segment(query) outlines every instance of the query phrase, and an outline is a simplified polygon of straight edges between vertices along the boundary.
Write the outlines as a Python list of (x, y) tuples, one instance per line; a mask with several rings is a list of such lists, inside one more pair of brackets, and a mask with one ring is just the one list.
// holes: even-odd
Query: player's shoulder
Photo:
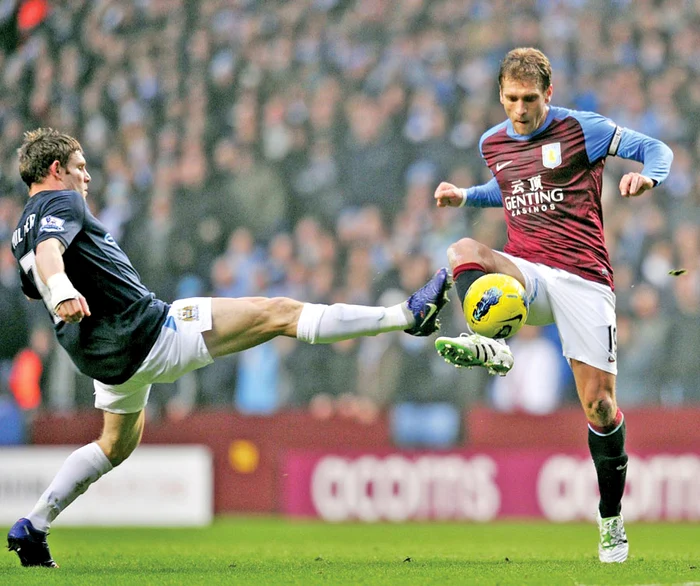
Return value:
[(483, 133), (481, 139), (482, 141), (489, 137), (494, 135), (501, 131), (506, 131), (507, 127), (508, 120), (504, 120), (504, 121), (493, 126), (487, 130)]
[(73, 190), (50, 190), (52, 191), (43, 192), (47, 194), (47, 199), (52, 200), (58, 199), (73, 200), (84, 201), (81, 195), (77, 191)]
[(59, 204), (70, 205), (80, 204), (83, 200), (82, 196), (77, 191), (71, 190), (48, 190), (39, 192), (30, 198), (30, 203), (36, 206), (43, 206)]
[(613, 128), (614, 129), (616, 125), (612, 120), (601, 114), (593, 111), (579, 110), (557, 106), (549, 106), (554, 120), (563, 120), (567, 118), (572, 118), (576, 120), (584, 127), (588, 127), (600, 125), (605, 125)]
[(36, 201), (36, 209), (41, 213), (60, 213), (75, 214), (83, 216), (86, 204), (84, 199), (77, 191), (71, 190), (52, 190), (38, 193), (31, 198)]
[[(575, 124), (584, 138), (586, 150), (590, 161), (596, 161), (612, 153), (610, 145), (618, 141), (622, 129), (611, 119), (596, 112), (558, 107), (552, 107), (554, 110), (553, 114), (556, 119), (563, 120), (573, 120)], [(564, 128), (571, 126), (565, 124)]]
[(479, 144), (480, 149), (481, 149), (485, 141), (501, 132), (507, 132), (507, 125), (508, 121), (506, 120), (502, 122), (493, 126), (487, 130), (483, 133), (480, 139)]

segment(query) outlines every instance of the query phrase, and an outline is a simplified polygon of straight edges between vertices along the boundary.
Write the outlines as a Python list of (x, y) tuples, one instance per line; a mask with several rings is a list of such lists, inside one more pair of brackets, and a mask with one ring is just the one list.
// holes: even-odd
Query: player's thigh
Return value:
[(210, 364), (213, 360), (205, 344), (202, 333), (212, 328), (211, 298), (189, 298), (176, 301), (171, 305), (160, 333), (149, 352), (135, 373), (127, 380), (121, 383), (109, 384), (95, 380), (95, 407), (111, 414), (131, 414), (140, 412), (146, 406), (153, 383), (166, 383), (173, 382), (186, 373)]
[(496, 251), (492, 251), (494, 272), (505, 274), (513, 277), (519, 281), (524, 287), (527, 287), (527, 279), (523, 271), (519, 265), (514, 262), (514, 257)]
[(214, 357), (241, 351), (267, 341), (279, 335), (295, 337), (299, 317), (304, 303), (288, 298), (245, 297), (247, 298), (212, 298), (212, 329), (202, 334), (210, 354)]
[(553, 275), (553, 270), (546, 266), (515, 257), (503, 252), (493, 253), (508, 263), (501, 265), (507, 268), (511, 265), (516, 268), (520, 277), (507, 272), (519, 280), (525, 287), (528, 304), (528, 312), (527, 325), (542, 326), (554, 323), (554, 314), (550, 302), (548, 292), (548, 284)]
[(525, 287), (525, 279), (518, 266), (513, 261), (513, 257), (494, 250), (482, 243), (470, 238), (463, 238), (449, 246), (447, 256), (452, 269), (464, 264), (473, 263), (477, 263), (481, 265), (487, 273), (499, 273), (506, 274), (515, 278)]
[(138, 413), (146, 406), (152, 386), (149, 381), (141, 380), (137, 380), (133, 377), (131, 379), (122, 384), (110, 385), (97, 380), (93, 381), (95, 401), (95, 407), (107, 413), (120, 415)]
[(548, 293), (561, 341), (564, 355), (570, 360), (576, 360), (612, 375), (617, 374), (617, 356), (615, 294), (608, 286), (586, 280), (564, 271), (559, 271), (559, 276), (548, 284)]

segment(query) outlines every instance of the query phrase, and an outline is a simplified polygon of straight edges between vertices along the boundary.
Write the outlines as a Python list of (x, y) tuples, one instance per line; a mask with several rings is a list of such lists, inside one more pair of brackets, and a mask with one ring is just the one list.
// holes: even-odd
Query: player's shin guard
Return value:
[(93, 442), (76, 450), (66, 459), (49, 486), (42, 495), (32, 511), (26, 517), (38, 531), (47, 532), (51, 523), (62, 511), (87, 490), (89, 486), (114, 467), (96, 442)]
[(484, 267), (477, 263), (466, 263), (456, 267), (453, 271), (453, 278), (456, 290), (460, 301), (460, 305), (463, 306), (465, 297), (469, 288), (477, 279), (486, 274)]
[(600, 495), (599, 511), (602, 518), (617, 516), (621, 511), (621, 502), (625, 486), (628, 458), (625, 449), (626, 426), (622, 412), (618, 410), (614, 427), (606, 430), (589, 424), (588, 441), (590, 452), (596, 469)]

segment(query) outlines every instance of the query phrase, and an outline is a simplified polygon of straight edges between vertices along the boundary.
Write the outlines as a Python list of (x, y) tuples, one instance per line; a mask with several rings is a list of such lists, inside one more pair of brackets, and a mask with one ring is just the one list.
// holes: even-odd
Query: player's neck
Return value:
[(41, 181), (40, 183), (36, 182), (32, 184), (29, 190), (29, 197), (32, 197), (38, 193), (45, 191), (56, 191), (61, 190), (66, 188), (62, 181), (59, 181), (52, 177), (48, 177)]
[(550, 112), (550, 107), (549, 105), (545, 105), (542, 118), (540, 122), (533, 132), (536, 132), (543, 128), (543, 127), (546, 123), (548, 116)]

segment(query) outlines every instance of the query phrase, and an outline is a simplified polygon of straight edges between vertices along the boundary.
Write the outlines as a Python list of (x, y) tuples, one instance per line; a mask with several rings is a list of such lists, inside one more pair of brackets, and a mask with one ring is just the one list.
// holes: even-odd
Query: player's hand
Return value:
[(441, 182), (437, 188), (434, 195), (438, 207), (459, 207), (463, 202), (464, 197), (463, 190), (452, 184), (447, 182)]
[(55, 310), (56, 315), (63, 321), (70, 323), (79, 323), (83, 318), (91, 315), (88, 304), (84, 296), (80, 295), (78, 298), (68, 299), (58, 304)]
[(620, 193), (624, 197), (638, 196), (654, 187), (653, 180), (645, 176), (635, 172), (625, 174), (622, 178), (619, 185)]

